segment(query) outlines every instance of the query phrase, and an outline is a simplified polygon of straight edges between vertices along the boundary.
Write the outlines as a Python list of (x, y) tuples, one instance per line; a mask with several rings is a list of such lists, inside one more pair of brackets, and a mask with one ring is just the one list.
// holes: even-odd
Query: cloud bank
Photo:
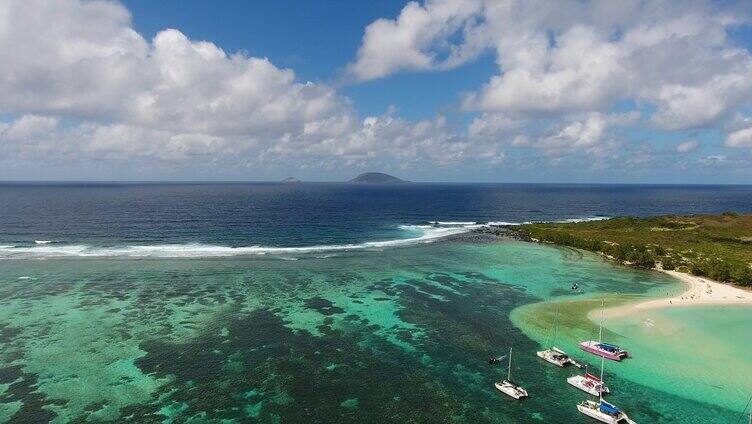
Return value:
[[(378, 18), (365, 28), (360, 46), (344, 73), (353, 85), (408, 72), (438, 72), (461, 67), (484, 55), (493, 55), (498, 69), (483, 84), (457, 96), (459, 119), (441, 115), (405, 120), (394, 107), (377, 116), (360, 116), (357, 106), (337, 88), (324, 82), (300, 81), (293, 70), (278, 67), (268, 59), (243, 52), (227, 52), (210, 41), (192, 40), (177, 29), (164, 29), (148, 40), (134, 29), (129, 10), (117, 2), (95, 0), (7, 0), (0, 3), (0, 160), (3, 164), (67, 162), (126, 163), (140, 160), (159, 165), (208, 163), (222, 169), (363, 169), (500, 168), (540, 162), (582, 164), (591, 168), (649, 164), (658, 150), (705, 160), (726, 155), (701, 154), (705, 143), (692, 132), (717, 131), (721, 148), (739, 152), (752, 148), (752, 126), (748, 118), (752, 93), (752, 54), (732, 36), (734, 28), (750, 24), (748, 6), (704, 1), (648, 1), (430, 0), (407, 3), (397, 16)], [(652, 139), (678, 133), (683, 140), (660, 149)], [(640, 128), (649, 135), (633, 135)]]
[[(627, 110), (641, 114), (643, 118), (630, 120), (659, 134), (720, 128), (739, 110), (748, 110), (752, 96), (752, 53), (730, 35), (734, 30), (750, 23), (749, 5), (703, 1), (653, 1), (631, 0), (615, 2), (568, 0), (557, 2), (538, 0), (428, 0), (423, 3), (409, 2), (395, 19), (378, 19), (367, 27), (358, 53), (347, 69), (355, 81), (366, 81), (408, 71), (439, 71), (471, 61), (481, 54), (492, 54), (499, 71), (481, 86), (462, 97), (464, 111), (481, 113), (468, 128), (470, 135), (507, 140), (508, 145), (535, 147), (554, 157), (566, 151), (600, 151), (611, 127), (620, 126), (603, 118), (606, 114)], [(725, 145), (729, 147), (749, 146), (748, 133), (741, 129), (728, 135)], [(698, 141), (677, 148), (678, 153), (687, 153), (698, 147)], [(551, 125), (548, 134), (540, 134), (540, 125)], [(514, 122), (527, 121), (527, 125), (510, 125)]]

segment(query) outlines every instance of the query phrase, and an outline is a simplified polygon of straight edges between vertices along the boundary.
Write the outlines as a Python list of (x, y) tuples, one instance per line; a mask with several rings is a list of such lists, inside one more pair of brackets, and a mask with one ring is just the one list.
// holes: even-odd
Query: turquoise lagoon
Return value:
[[(579, 251), (511, 241), (494, 243), (449, 241), (408, 247), (285, 257), (161, 259), (89, 259), (3, 260), (0, 265), (0, 422), (88, 421), (175, 422), (588, 422), (574, 407), (587, 396), (566, 384), (565, 378), (575, 372), (543, 364), (534, 352), (551, 341), (553, 316), (559, 316), (555, 342), (586, 361), (574, 346), (581, 337), (592, 337), (598, 329), (585, 315), (604, 298), (611, 304), (681, 291), (681, 284), (662, 275), (618, 267)], [(621, 364), (607, 363), (606, 376), (614, 392), (612, 399), (641, 423), (727, 423), (736, 421), (749, 395), (752, 314), (746, 309), (721, 310), (705, 308), (656, 311), (607, 323), (606, 335), (628, 347), (636, 357)], [(492, 383), (506, 373), (504, 367), (488, 365), (487, 357), (504, 353), (512, 345), (515, 349), (513, 375), (529, 390), (531, 398), (521, 403), (499, 396)], [(574, 294), (569, 286), (576, 281), (583, 292)]]

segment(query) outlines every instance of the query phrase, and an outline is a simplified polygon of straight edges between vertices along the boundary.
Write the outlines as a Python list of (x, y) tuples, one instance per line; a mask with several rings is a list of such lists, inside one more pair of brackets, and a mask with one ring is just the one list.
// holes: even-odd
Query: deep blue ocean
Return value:
[(0, 186), (0, 244), (7, 247), (84, 245), (91, 246), (194, 244), (234, 247), (273, 247), (347, 245), (414, 237), (433, 222), (448, 222), (453, 226), (473, 223), (547, 221), (630, 215), (689, 214), (752, 211), (752, 186), (600, 185), (542, 184), (421, 184), (363, 185), (340, 183), (196, 183), (5, 183)]
[[(599, 334), (599, 327), (586, 316), (604, 297), (613, 305), (680, 291), (682, 285), (663, 274), (620, 266), (588, 252), (542, 244), (470, 236), (432, 243), (440, 236), (463, 233), (488, 223), (582, 220), (628, 215), (752, 212), (752, 186), (425, 184), (371, 185), (307, 183), (167, 184), (0, 184), (0, 423), (84, 422), (185, 423), (589, 423), (575, 406), (587, 396), (565, 382), (575, 371), (545, 364), (535, 355), (554, 330), (555, 345), (595, 368), (599, 363), (576, 345)], [(607, 363), (604, 376), (611, 390), (608, 398), (640, 423), (722, 424), (736, 421), (746, 406), (752, 369), (743, 359), (752, 337), (746, 311), (731, 315), (722, 307), (691, 316), (699, 324), (685, 325), (688, 318), (652, 315), (642, 323), (607, 321), (603, 338), (627, 348), (636, 356), (622, 364)], [(514, 347), (513, 376), (532, 396), (521, 403), (502, 396), (493, 385), (507, 374), (506, 364), (489, 364), (488, 357), (502, 355)]]

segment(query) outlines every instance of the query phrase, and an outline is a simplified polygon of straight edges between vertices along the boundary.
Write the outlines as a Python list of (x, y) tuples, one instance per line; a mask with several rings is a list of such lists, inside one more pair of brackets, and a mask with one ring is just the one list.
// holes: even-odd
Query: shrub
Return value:
[(689, 265), (689, 270), (692, 275), (699, 276), (703, 276), (705, 275), (705, 271), (695, 263), (693, 263)]
[(661, 261), (662, 267), (663, 269), (668, 270), (673, 270), (675, 269), (675, 265), (673, 259), (670, 257), (663, 257)]
[(752, 271), (749, 266), (745, 264), (740, 267), (735, 272), (734, 278), (737, 284), (744, 286), (752, 286)]
[(643, 268), (653, 268), (655, 265), (655, 259), (653, 254), (646, 251), (634, 250), (627, 255), (627, 260), (635, 266)]
[(729, 281), (731, 278), (731, 268), (727, 263), (718, 260), (714, 260), (710, 261), (706, 268), (707, 268), (706, 275), (710, 278), (717, 281)]

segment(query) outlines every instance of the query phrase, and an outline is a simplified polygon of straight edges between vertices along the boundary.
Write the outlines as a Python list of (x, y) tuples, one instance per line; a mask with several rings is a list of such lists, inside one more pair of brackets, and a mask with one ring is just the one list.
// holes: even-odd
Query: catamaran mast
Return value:
[(511, 370), (512, 352), (512, 347), (510, 347), (509, 357), (508, 366), (508, 374), (507, 381), (511, 381)]
[(599, 396), (599, 400), (602, 401), (603, 399), (602, 397), (603, 391), (602, 389), (604, 384), (603, 380), (604, 362), (604, 358), (605, 357), (601, 356), (601, 366), (600, 379), (600, 383), (601, 385), (599, 391), (598, 389)]
[[(599, 333), (599, 343), (601, 343), (602, 331), (604, 312), (604, 302), (602, 298), (601, 317)], [(603, 385), (604, 357), (603, 355), (599, 355), (601, 356), (601, 365), (600, 380), (600, 384)], [(603, 392), (602, 390), (598, 390), (599, 396), (599, 401), (603, 402), (603, 400), (602, 396)]]
[(552, 348), (555, 344), (557, 335), (558, 327), (558, 319), (559, 307), (557, 303), (555, 314), (554, 327), (554, 331), (553, 340), (551, 344)]
[(598, 340), (600, 344), (602, 341), (602, 331), (604, 316), (604, 301), (602, 298), (601, 313), (601, 317), (599, 329), (599, 338)]

